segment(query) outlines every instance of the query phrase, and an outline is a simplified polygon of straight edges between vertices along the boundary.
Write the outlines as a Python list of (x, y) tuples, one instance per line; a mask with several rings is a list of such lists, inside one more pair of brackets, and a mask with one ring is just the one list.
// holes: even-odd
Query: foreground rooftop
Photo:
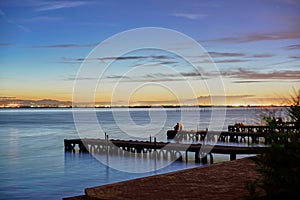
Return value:
[(65, 198), (65, 200), (78, 199), (112, 199), (116, 200), (120, 199), (124, 200), (128, 199), (165, 199), (206, 199), (215, 200), (220, 199), (224, 200), (243, 199), (249, 194), (247, 189), (245, 186), (246, 182), (255, 180), (258, 176), (258, 174), (255, 169), (256, 165), (250, 158), (243, 158), (238, 160), (222, 162), (206, 166), (189, 169), (158, 175), (147, 177), (111, 184), (85, 189), (85, 195), (75, 197)]

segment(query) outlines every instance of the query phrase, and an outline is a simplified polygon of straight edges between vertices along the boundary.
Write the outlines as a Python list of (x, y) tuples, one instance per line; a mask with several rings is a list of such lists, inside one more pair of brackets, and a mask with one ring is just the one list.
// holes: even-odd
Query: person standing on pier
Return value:
[(174, 130), (177, 132), (179, 132), (183, 130), (183, 124), (180, 122), (179, 122), (174, 126)]

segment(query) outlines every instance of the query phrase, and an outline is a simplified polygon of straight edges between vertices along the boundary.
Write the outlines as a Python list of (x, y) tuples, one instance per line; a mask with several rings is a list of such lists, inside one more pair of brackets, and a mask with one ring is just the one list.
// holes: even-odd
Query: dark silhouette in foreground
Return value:
[[(257, 170), (260, 175), (260, 177), (254, 181), (246, 184), (249, 192), (247, 199), (299, 199), (300, 183), (300, 140), (299, 131), (298, 132), (269, 133), (270, 142), (272, 141), (270, 150), (252, 159), (257, 163)], [(300, 116), (300, 90), (291, 97), (291, 105), (287, 110), (290, 120), (288, 124), (299, 128)], [(277, 128), (275, 127), (283, 123), (275, 116), (270, 116), (265, 119), (270, 127)], [(261, 195), (257, 190), (259, 188), (265, 190), (265, 195)]]

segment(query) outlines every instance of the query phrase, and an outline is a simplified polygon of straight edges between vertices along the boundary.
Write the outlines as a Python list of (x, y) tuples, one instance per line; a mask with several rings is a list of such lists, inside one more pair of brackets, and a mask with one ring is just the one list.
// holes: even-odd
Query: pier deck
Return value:
[[(210, 162), (213, 163), (212, 153), (222, 154), (226, 154), (230, 155), (230, 160), (235, 160), (237, 154), (258, 154), (262, 153), (268, 149), (268, 147), (259, 147), (237, 146), (215, 145), (191, 144), (172, 143), (166, 142), (156, 142), (156, 140), (152, 142), (148, 141), (117, 140), (93, 139), (65, 139), (64, 142), (65, 147), (65, 151), (75, 152), (75, 148), (77, 148), (79, 152), (102, 153), (109, 152), (113, 154), (120, 154), (120, 151), (124, 150), (124, 151), (142, 155), (149, 154), (154, 154), (154, 151), (157, 155), (161, 155), (167, 159), (172, 156), (182, 160), (183, 153), (185, 153), (186, 163), (187, 161), (187, 153), (191, 152), (195, 153), (195, 162), (200, 162), (207, 163), (207, 155), (211, 156), (210, 157)], [(206, 153), (203, 155), (198, 155), (202, 153)]]

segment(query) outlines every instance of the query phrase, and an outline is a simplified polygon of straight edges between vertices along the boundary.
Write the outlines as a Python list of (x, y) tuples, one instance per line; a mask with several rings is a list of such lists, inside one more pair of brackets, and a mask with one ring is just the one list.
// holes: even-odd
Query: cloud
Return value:
[(286, 49), (291, 50), (299, 50), (300, 48), (300, 44), (293, 44), (295, 45), (290, 45), (286, 47)]
[(75, 78), (77, 77), (70, 77), (62, 80), (67, 81), (76, 81), (77, 80), (84, 81), (82, 80), (87, 81), (91, 81), (98, 80), (98, 78), (84, 77), (77, 78), (79, 77)]
[(49, 11), (61, 9), (77, 7), (86, 5), (90, 4), (90, 2), (84, 1), (41, 1), (43, 2), (38, 2), (33, 5), (37, 7), (35, 10), (40, 12), (43, 11)]
[(154, 73), (142, 75), (134, 76), (130, 76), (115, 75), (108, 76), (105, 78), (112, 78), (110, 79), (117, 78), (115, 79), (126, 78), (122, 81), (127, 82), (175, 82), (186, 81), (187, 79), (192, 80), (190, 79), (197, 80), (202, 79), (200, 80), (206, 79), (206, 78), (196, 71), (193, 72), (189, 72), (167, 73)]
[(113, 79), (129, 79), (129, 77), (128, 76), (118, 75), (109, 75), (111, 76), (107, 76), (104, 78)]
[[(112, 60), (110, 61), (117, 60), (121, 61), (126, 60), (138, 60), (142, 59), (144, 60), (149, 59), (152, 61), (156, 61), (155, 65), (164, 65), (175, 64), (178, 62), (171, 60), (174, 58), (173, 57), (162, 55), (155, 56), (151, 55), (147, 56), (127, 56), (113, 57), (109, 57), (89, 58), (69, 58), (63, 57), (63, 61), (67, 63), (68, 62), (79, 62), (88, 61), (107, 60)], [(87, 47), (90, 45), (83, 45), (67, 44), (63, 44), (61, 45), (33, 46), (35, 48), (63, 48), (82, 47)], [(149, 60), (146, 61), (145, 62), (146, 65)], [(139, 65), (141, 64), (136, 64)]]
[(264, 33), (256, 33), (247, 35), (240, 37), (226, 37), (213, 40), (209, 40), (211, 41), (220, 42), (241, 43), (251, 42), (262, 41), (268, 41), (285, 40), (300, 39), (300, 37), (299, 30), (289, 30), (291, 31), (282, 32)]
[(33, 22), (31, 23), (36, 22), (45, 22), (58, 21), (63, 19), (62, 17), (58, 17), (42, 16), (38, 16), (40, 17), (35, 17), (27, 19), (21, 20), (24, 22), (31, 22), (29, 23)]
[(98, 44), (56, 44), (54, 45), (35, 45), (31, 47), (34, 48), (74, 48), (89, 47), (93, 47), (97, 45)]
[(254, 95), (247, 94), (243, 95), (233, 95), (219, 96), (215, 95), (217, 96), (209, 96), (211, 95), (207, 96), (200, 96), (196, 98), (199, 99), (203, 99), (218, 98), (248, 98), (256, 96)]
[(221, 72), (223, 76), (226, 76), (231, 78), (244, 79), (263, 79), (263, 80), (268, 79), (272, 79), (291, 80), (299, 80), (300, 78), (300, 71), (295, 70), (291, 70), (273, 71), (264, 73), (251, 70), (247, 70), (240, 68), (238, 70), (229, 72)]
[(247, 62), (250, 60), (242, 59), (227, 59), (223, 60), (214, 60), (214, 63), (236, 63), (243, 62)]
[(12, 46), (14, 44), (8, 43), (0, 43), (0, 47), (5, 47)]
[(273, 54), (255, 54), (250, 57), (257, 58), (267, 58), (272, 57), (275, 55)]
[(186, 18), (186, 19), (195, 20), (207, 17), (208, 16), (204, 14), (200, 14), (186, 13), (174, 13), (170, 15), (173, 15), (171, 16)]
[(163, 55), (155, 56), (151, 55), (149, 56), (127, 56), (115, 57), (111, 57), (97, 58), (100, 60), (132, 60), (147, 59), (153, 59), (157, 60), (168, 59), (172, 59), (172, 57)]
[(164, 61), (157, 64), (160, 65), (168, 65), (175, 64), (178, 62), (172, 61)]
[(97, 58), (100, 60), (133, 60), (144, 59), (148, 57), (146, 56), (123, 56), (119, 57), (111, 57)]
[(300, 59), (300, 55), (294, 55), (296, 56), (291, 56), (288, 58), (296, 59)]
[(233, 83), (247, 83), (245, 84), (253, 83), (257, 83), (266, 82), (268, 81), (263, 81), (249, 80), (242, 80), (240, 81), (233, 81)]
[(7, 23), (11, 24), (15, 26), (19, 29), (25, 32), (30, 32), (30, 30), (22, 25), (21, 25), (14, 20), (13, 20), (8, 17), (7, 16), (0, 8), (0, 15), (3, 20)]
[(195, 71), (196, 72), (191, 72), (181, 73), (182, 76), (187, 77), (201, 77), (201, 74), (200, 73)]
[(215, 57), (241, 57), (246, 55), (242, 53), (232, 53), (228, 52), (230, 53), (226, 52), (208, 52), (210, 56)]
[[(272, 57), (275, 55), (273, 54), (264, 53), (260, 54), (248, 55), (244, 53), (227, 52), (208, 52), (210, 56), (214, 58), (225, 57), (243, 57), (260, 58), (265, 58)], [(245, 61), (245, 60), (243, 60), (241, 61)], [(235, 61), (234, 61), (232, 62), (237, 62)], [(249, 60), (246, 60), (246, 62), (247, 61)]]

